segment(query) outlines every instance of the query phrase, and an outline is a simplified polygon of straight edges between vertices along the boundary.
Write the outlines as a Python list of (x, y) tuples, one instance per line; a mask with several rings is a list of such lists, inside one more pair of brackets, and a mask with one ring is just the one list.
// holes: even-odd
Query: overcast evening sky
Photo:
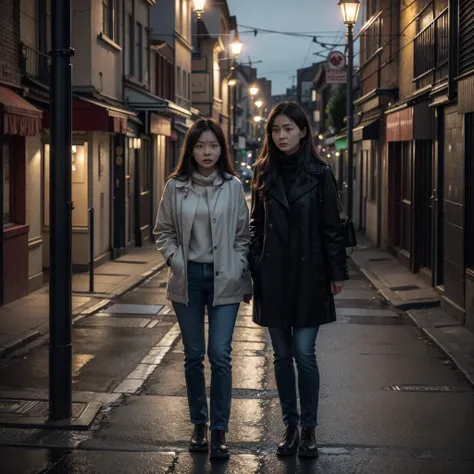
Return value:
[[(249, 55), (253, 62), (263, 60), (262, 64), (255, 64), (259, 77), (265, 76), (272, 81), (272, 94), (282, 94), (292, 83), (292, 76), (296, 75), (296, 70), (323, 59), (311, 53), (325, 50), (313, 42), (311, 38), (302, 38), (258, 32), (257, 38), (253, 34), (243, 33), (247, 30), (242, 25), (260, 28), (290, 32), (309, 32), (317, 36), (319, 41), (345, 44), (345, 30), (337, 0), (228, 0), (231, 15), (236, 15), (242, 42), (244, 43), (240, 61), (244, 63), (248, 61)], [(344, 51), (344, 47), (339, 47), (339, 51)]]

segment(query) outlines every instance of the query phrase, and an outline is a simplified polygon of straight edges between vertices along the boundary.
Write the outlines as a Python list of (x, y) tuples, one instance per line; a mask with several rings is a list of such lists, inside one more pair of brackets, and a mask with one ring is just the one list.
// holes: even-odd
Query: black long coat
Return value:
[(264, 200), (257, 192), (253, 193), (250, 227), (251, 231), (251, 243), (249, 255), (249, 262), (254, 284), (254, 303), (253, 319), (255, 323), (267, 327), (313, 327), (332, 322), (336, 320), (334, 300), (330, 290), (330, 282), (348, 280), (347, 259), (342, 236), (336, 190), (330, 167), (323, 163), (313, 162), (310, 167), (310, 177), (303, 182), (297, 178), (286, 195), (282, 179), (278, 179), (269, 198)]

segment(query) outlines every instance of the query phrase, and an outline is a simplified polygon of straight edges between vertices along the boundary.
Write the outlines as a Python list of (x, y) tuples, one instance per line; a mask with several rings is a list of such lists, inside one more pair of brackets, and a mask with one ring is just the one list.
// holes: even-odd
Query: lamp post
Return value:
[(353, 51), (353, 28), (357, 20), (360, 7), (360, 0), (340, 0), (338, 4), (341, 9), (343, 20), (347, 28), (347, 57), (348, 61), (347, 68), (347, 93), (346, 97), (347, 105), (347, 145), (348, 167), (348, 188), (347, 211), (349, 219), (352, 219), (353, 209), (353, 163), (354, 159), (353, 154), (353, 71), (354, 68), (353, 63), (354, 56)]
[(49, 354), (49, 417), (51, 421), (66, 420), (72, 416), (72, 251), (72, 200), (71, 195), (72, 151), (72, 113), (71, 68), (70, 58), (74, 52), (71, 47), (71, 0), (53, 0), (51, 22), (52, 38), (51, 99), (50, 208), (50, 274), (49, 317), (50, 331)]
[[(236, 132), (237, 131), (236, 124), (237, 95), (236, 86), (238, 82), (237, 75), (237, 60), (243, 48), (243, 44), (240, 40), (239, 34), (236, 29), (234, 33), (234, 38), (230, 45), (233, 61), (228, 81), (228, 105), (229, 115), (228, 129), (229, 141), (232, 145), (232, 153), (236, 170), (237, 168), (237, 155), (236, 151), (238, 146)], [(232, 115), (231, 112), (231, 95), (232, 97)], [(231, 125), (231, 115), (232, 117), (232, 128)], [(234, 89), (232, 96), (232, 88)]]

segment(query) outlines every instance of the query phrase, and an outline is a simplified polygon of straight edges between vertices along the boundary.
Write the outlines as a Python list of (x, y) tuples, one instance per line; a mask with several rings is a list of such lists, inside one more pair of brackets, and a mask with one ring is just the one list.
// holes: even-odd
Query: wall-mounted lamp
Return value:
[(130, 137), (128, 141), (129, 147), (129, 149), (141, 149), (141, 139), (136, 137), (134, 138)]
[(240, 54), (242, 50), (243, 44), (240, 40), (239, 34), (237, 30), (235, 30), (233, 42), (232, 40), (231, 45), (231, 51), (235, 59), (236, 58), (240, 55)]
[(204, 9), (206, 2), (206, 0), (193, 0), (194, 9), (196, 13), (198, 19), (201, 19), (202, 15), (203, 11), (204, 13)]
[(71, 149), (72, 153), (71, 162), (71, 169), (72, 173), (75, 173), (76, 171), (75, 159), (75, 155), (77, 152), (77, 147), (76, 145), (72, 145)]

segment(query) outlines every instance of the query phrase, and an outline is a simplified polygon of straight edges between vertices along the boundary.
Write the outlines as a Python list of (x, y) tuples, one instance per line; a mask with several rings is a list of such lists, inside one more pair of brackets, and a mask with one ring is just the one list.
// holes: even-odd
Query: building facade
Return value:
[(474, 98), (474, 40), (470, 25), (474, 9), (474, 0), (421, 0), (408, 3), (375, 1), (367, 7), (367, 21), (361, 31), (361, 97), (356, 104), (361, 123), (354, 131), (355, 151), (360, 157), (355, 166), (367, 171), (364, 188), (367, 192), (354, 201), (355, 206), (365, 207), (365, 230), (372, 240), (390, 251), (408, 268), (432, 284), (440, 294), (443, 307), (469, 328), (474, 329), (474, 262), (472, 249), (474, 240), (473, 146), (471, 137), (473, 129)]
[(39, 184), (35, 181), (40, 165), (36, 144), (40, 143), (42, 111), (26, 100), (27, 90), (21, 85), (21, 46), (20, 29), (23, 22), (23, 2), (12, 0), (5, 0), (0, 5), (0, 160), (3, 177), (0, 193), (3, 210), (3, 226), (0, 245), (0, 304), (5, 304), (25, 295), (37, 286), (42, 274), (42, 267), (38, 263), (41, 259), (42, 238), (40, 224), (37, 214), (39, 210), (35, 204), (39, 199)]
[(192, 103), (199, 111), (202, 116), (210, 117), (220, 123), (229, 142), (233, 142), (233, 135), (234, 125), (232, 121), (233, 115), (232, 87), (229, 82), (233, 60), (230, 49), (230, 33), (236, 29), (236, 18), (230, 15), (229, 7), (226, 0), (213, 0), (206, 3), (206, 9), (201, 20), (193, 19), (193, 45), (192, 68)]
[(178, 161), (185, 134), (193, 122), (191, 82), (192, 66), (192, 20), (195, 16), (191, 0), (165, 0), (157, 3), (151, 10), (151, 17), (152, 39), (154, 43), (162, 41), (169, 44), (173, 52), (174, 79), (171, 85), (173, 92), (171, 100), (172, 104), (168, 114), (171, 118), (172, 131), (171, 142), (171, 168), (175, 167)]

